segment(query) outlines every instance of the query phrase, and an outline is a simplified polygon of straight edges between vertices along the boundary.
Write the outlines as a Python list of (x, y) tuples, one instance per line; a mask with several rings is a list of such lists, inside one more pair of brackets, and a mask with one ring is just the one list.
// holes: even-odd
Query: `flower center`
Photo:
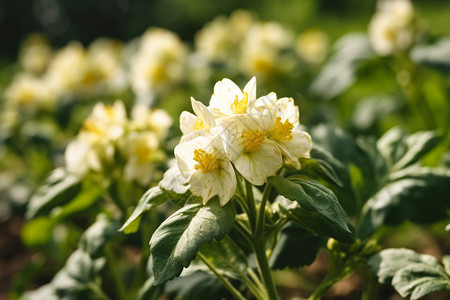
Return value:
[(82, 131), (87, 131), (91, 133), (95, 134), (99, 136), (103, 136), (105, 133), (105, 132), (98, 124), (98, 123), (92, 120), (86, 119), (83, 123)]
[(206, 126), (204, 122), (199, 118), (197, 118), (194, 124), (193, 129), (194, 130), (200, 130), (205, 128)]
[(283, 123), (280, 117), (276, 117), (275, 124), (273, 129), (271, 133), (272, 133), (272, 137), (274, 140), (278, 140), (289, 141), (292, 139), (292, 134), (293, 124), (291, 123), (287, 120)]
[(248, 103), (248, 94), (245, 92), (243, 92), (243, 97), (241, 100), (236, 94), (234, 102), (231, 104), (231, 108), (234, 113), (238, 114), (242, 114), (246, 111)]
[(242, 132), (242, 138), (244, 139), (243, 144), (245, 152), (251, 152), (259, 150), (259, 149), (261, 145), (264, 141), (266, 137), (265, 133), (261, 130), (259, 129), (255, 129), (257, 130), (247, 130)]
[(199, 162), (194, 166), (196, 170), (201, 170), (202, 173), (214, 172), (215, 171), (219, 168), (219, 162), (211, 153), (207, 153), (205, 150), (201, 149), (195, 149), (194, 151), (194, 155), (193, 160)]
[(148, 147), (144, 146), (141, 145), (136, 148), (136, 152), (135, 150), (138, 160), (138, 161), (142, 163), (147, 161), (149, 157), (151, 151)]

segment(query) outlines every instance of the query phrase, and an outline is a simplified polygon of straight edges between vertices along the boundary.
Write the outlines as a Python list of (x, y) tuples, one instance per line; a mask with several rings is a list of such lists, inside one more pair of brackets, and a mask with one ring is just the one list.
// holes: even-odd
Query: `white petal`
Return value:
[(208, 128), (212, 128), (216, 125), (214, 116), (212, 114), (204, 104), (198, 101), (191, 97), (191, 101), (192, 107), (195, 113), (205, 124)]
[(189, 112), (185, 111), (183, 111), (180, 116), (180, 128), (183, 134), (186, 135), (192, 133), (194, 130), (194, 128), (197, 118), (195, 115)]
[(234, 161), (234, 165), (241, 175), (251, 183), (255, 185), (263, 185), (266, 181), (268, 177), (276, 175), (276, 172), (282, 167), (282, 157), (278, 146), (272, 140), (265, 140), (261, 146), (260, 150), (255, 152), (242, 154), (241, 156)]
[(218, 171), (214, 172), (205, 173), (199, 172), (194, 173), (190, 179), (190, 188), (191, 192), (195, 195), (201, 196), (204, 204), (215, 195), (219, 196), (220, 205), (222, 206), (226, 204), (231, 198), (234, 195), (236, 187), (236, 180), (235, 176), (234, 171), (229, 161), (224, 161), (221, 167)]

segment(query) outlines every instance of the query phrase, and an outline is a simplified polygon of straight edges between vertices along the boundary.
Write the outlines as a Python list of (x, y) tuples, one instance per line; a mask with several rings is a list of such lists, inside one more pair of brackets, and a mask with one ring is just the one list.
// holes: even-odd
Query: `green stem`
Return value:
[(89, 287), (99, 299), (106, 300), (111, 300), (111, 298), (107, 296), (99, 286), (100, 285), (98, 285), (94, 283), (89, 283), (88, 285)]
[(270, 300), (277, 300), (279, 299), (274, 280), (273, 279), (265, 251), (265, 239), (262, 235), (254, 240), (254, 249), (259, 269), (262, 278)]
[(377, 278), (373, 272), (369, 270), (367, 270), (364, 275), (365, 281), (361, 300), (374, 300), (376, 299), (377, 289), (377, 285), (378, 283)]
[(265, 212), (265, 208), (271, 189), (271, 185), (270, 183), (266, 183), (266, 184), (262, 198), (260, 205), (259, 212), (256, 217), (256, 222), (255, 237), (260, 236), (258, 235), (263, 235), (264, 228)]
[(203, 256), (199, 251), (197, 254), (198, 256), (202, 261), (215, 275), (229, 291), (236, 299), (242, 300), (246, 300), (246, 299), (230, 282), (217, 271), (213, 265), (209, 263), (205, 256)]
[(119, 268), (117, 264), (117, 259), (114, 255), (110, 245), (106, 245), (104, 250), (106, 255), (107, 261), (114, 284), (117, 293), (118, 299), (127, 299), (126, 291), (124, 283), (120, 274)]
[(273, 279), (266, 254), (266, 238), (264, 234), (265, 207), (269, 197), (270, 193), (271, 187), (270, 183), (267, 183), (264, 190), (259, 209), (259, 211), (256, 215), (256, 225), (253, 233), (254, 239), (253, 244), (256, 257), (260, 274), (267, 291), (270, 300), (277, 300), (279, 299), (274, 280)]
[(325, 278), (314, 292), (307, 300), (320, 300), (327, 290), (333, 286), (333, 285), (341, 280), (351, 273), (351, 268), (347, 267), (346, 261), (335, 257), (332, 255), (330, 255), (330, 265), (329, 270)]
[(249, 209), (248, 216), (250, 224), (251, 227), (253, 231), (255, 230), (257, 215), (256, 209), (256, 205), (253, 194), (253, 187), (251, 183), (246, 180), (245, 179), (246, 197)]

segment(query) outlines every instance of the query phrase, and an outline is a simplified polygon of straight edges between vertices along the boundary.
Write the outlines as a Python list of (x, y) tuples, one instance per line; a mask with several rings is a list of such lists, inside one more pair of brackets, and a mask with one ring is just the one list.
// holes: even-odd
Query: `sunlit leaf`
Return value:
[(161, 284), (179, 275), (184, 267), (187, 267), (202, 245), (215, 239), (221, 240), (232, 227), (234, 223), (234, 218), (236, 213), (234, 203), (230, 201), (226, 206), (221, 207), (217, 199), (212, 199), (204, 206), (200, 204), (191, 204), (187, 205), (176, 212), (163, 222), (154, 233), (150, 241), (150, 263), (155, 279), (155, 284)]
[(168, 196), (166, 192), (162, 190), (159, 186), (155, 186), (157, 187), (150, 188), (140, 199), (138, 204), (131, 215), (120, 229), (122, 231), (127, 234), (132, 233), (137, 231), (140, 223), (141, 215), (152, 208), (162, 204), (168, 200)]
[(409, 297), (414, 300), (418, 299), (430, 293), (442, 290), (450, 290), (450, 276), (436, 258), (430, 255), (419, 254), (409, 249), (385, 249), (369, 259), (368, 264), (377, 275), (380, 282), (392, 285), (402, 297)]
[(446, 73), (450, 73), (450, 39), (447, 37), (442, 39), (436, 43), (432, 45), (418, 45), (414, 47), (411, 51), (411, 59), (415, 62), (419, 64), (431, 67)]

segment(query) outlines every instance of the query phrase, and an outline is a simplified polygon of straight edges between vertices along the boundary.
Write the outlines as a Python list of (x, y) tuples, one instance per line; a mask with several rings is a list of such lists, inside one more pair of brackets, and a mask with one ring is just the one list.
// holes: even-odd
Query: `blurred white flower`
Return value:
[(9, 86), (5, 88), (4, 95), (5, 101), (9, 102), (9, 104), (21, 110), (32, 113), (42, 109), (50, 109), (54, 107), (55, 103), (55, 95), (51, 88), (46, 80), (27, 73), (20, 73), (15, 75)]
[(329, 40), (328, 36), (325, 32), (318, 29), (310, 29), (300, 34), (297, 39), (296, 44), (296, 50), (300, 57), (306, 61), (310, 63), (317, 64), (323, 62), (328, 52)]
[(131, 63), (130, 78), (132, 88), (137, 97), (138, 102), (148, 105), (152, 104), (155, 95), (167, 89), (172, 85), (181, 81), (183, 77), (187, 56), (187, 49), (185, 45), (176, 34), (168, 30), (159, 28), (150, 28), (142, 35), (139, 49)]
[(183, 137), (179, 145), (176, 146), (174, 151), (180, 172), (189, 184), (191, 192), (195, 195), (201, 196), (204, 204), (213, 197), (217, 195), (222, 206), (226, 204), (231, 199), (235, 192), (237, 183), (233, 167), (230, 161), (226, 157), (222, 142), (218, 137), (211, 135), (204, 131), (196, 131)]
[(246, 34), (248, 29), (254, 21), (253, 18), (249, 12), (244, 10), (235, 10), (228, 19), (224, 16), (218, 16), (199, 30), (195, 37), (195, 41), (196, 51), (211, 61), (217, 61), (230, 63), (230, 60), (235, 61), (238, 50), (243, 39)]
[(278, 23), (274, 22), (267, 22), (265, 23), (259, 22), (252, 25), (249, 29), (242, 43), (240, 61), (239, 65), (243, 73), (247, 75), (254, 74), (264, 79), (272, 75), (274, 72), (279, 71), (286, 72), (291, 69), (293, 65), (288, 56), (282, 55), (282, 52), (293, 45), (293, 39), (292, 34)]
[(397, 52), (407, 50), (413, 42), (414, 36), (414, 29), (413, 25), (414, 15), (414, 10), (412, 4), (409, 0), (384, 0), (379, 2), (378, 7), (378, 11), (375, 13), (370, 22), (368, 31), (370, 40), (375, 51), (380, 55), (384, 56), (393, 54)]
[(52, 54), (52, 50), (48, 41), (42, 34), (34, 33), (26, 38), (21, 46), (19, 53), (18, 60), (20, 65), (25, 72), (36, 74), (42, 74), (46, 69), (51, 59)]

